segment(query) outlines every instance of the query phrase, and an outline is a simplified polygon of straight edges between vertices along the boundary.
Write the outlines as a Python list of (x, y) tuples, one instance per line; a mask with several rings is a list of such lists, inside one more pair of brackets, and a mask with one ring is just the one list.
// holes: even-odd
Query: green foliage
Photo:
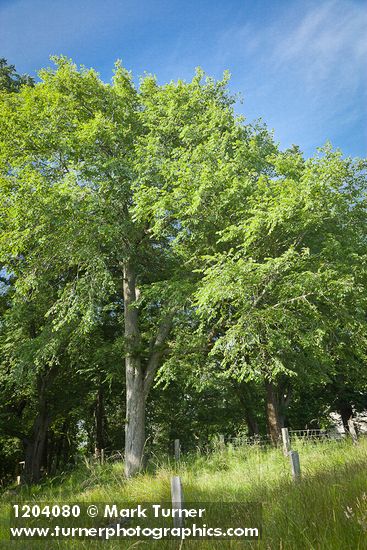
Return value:
[(204, 275), (196, 295), (203, 326), (212, 325), (218, 332), (211, 353), (220, 359), (235, 378), (248, 380), (260, 377), (277, 379), (280, 375), (292, 376), (300, 375), (305, 383), (309, 379), (324, 383), (354, 354), (354, 364), (361, 365), (365, 359), (366, 347), (366, 297), (364, 292), (366, 277), (365, 206), (366, 182), (363, 163), (342, 158), (341, 154), (326, 147), (319, 156), (304, 162), (298, 153), (288, 152), (272, 157), (273, 176), (260, 176), (257, 188), (247, 202), (247, 212), (241, 223), (227, 227), (218, 237), (218, 248), (226, 247), (215, 254), (202, 257), (202, 271)]
[[(47, 435), (66, 463), (74, 452), (88, 453), (95, 445), (97, 398), (103, 398), (102, 421), (106, 447), (122, 447), (126, 389), (122, 373), (128, 346), (124, 338), (123, 264), (129, 260), (135, 269), (137, 299), (132, 306), (137, 311), (139, 336), (132, 350), (146, 370), (153, 349), (159, 351), (161, 363), (147, 411), (149, 447), (153, 452), (167, 449), (178, 435), (192, 449), (198, 441), (206, 443), (219, 432), (234, 435), (256, 425), (264, 432), (265, 380), (275, 382), (279, 394), (293, 394), (293, 402), (282, 403), (282, 414), (298, 427), (325, 422), (329, 411), (344, 401), (362, 410), (366, 393), (366, 161), (346, 158), (328, 145), (306, 161), (297, 147), (281, 152), (264, 124), (248, 124), (234, 113), (235, 98), (228, 92), (228, 75), (218, 82), (198, 70), (192, 80), (161, 85), (149, 74), (135, 87), (132, 75), (117, 62), (111, 83), (105, 84), (94, 70), (76, 66), (66, 57), (56, 57), (53, 68), (41, 70), (36, 85), (0, 60), (0, 260), (2, 267), (0, 293), (0, 437), (26, 445), (44, 408), (49, 413)], [(160, 326), (171, 316), (173, 326), (168, 341), (155, 344)], [(87, 441), (80, 444), (85, 429)]]

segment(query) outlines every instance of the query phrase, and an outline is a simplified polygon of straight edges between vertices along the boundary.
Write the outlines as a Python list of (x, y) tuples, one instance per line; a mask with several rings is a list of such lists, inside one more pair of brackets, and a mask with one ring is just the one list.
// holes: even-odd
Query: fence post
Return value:
[(354, 422), (352, 418), (349, 418), (348, 423), (348, 427), (350, 435), (351, 435), (352, 441), (354, 445), (357, 444), (358, 440), (358, 436), (356, 431)]
[[(172, 509), (181, 510), (183, 509), (184, 499), (181, 480), (179, 476), (173, 476), (171, 479), (171, 493)], [(184, 527), (184, 518), (179, 516), (174, 515), (173, 519), (174, 527)]]
[(18, 463), (20, 467), (19, 475), (17, 475), (16, 483), (17, 485), (21, 485), (23, 483), (24, 479), (25, 465), (25, 461), (21, 461)]
[(300, 464), (299, 455), (297, 451), (291, 451), (293, 450), (289, 451), (289, 455), (291, 464), (292, 476), (293, 480), (296, 481), (300, 479), (301, 475)]
[(180, 460), (181, 450), (180, 445), (180, 441), (179, 439), (175, 439), (174, 444), (174, 456), (176, 461), (178, 461)]
[(225, 439), (223, 434), (219, 434), (219, 448), (222, 450), (224, 450), (225, 446)]
[(289, 453), (291, 449), (291, 445), (289, 436), (289, 432), (288, 428), (282, 428), (281, 430), (282, 434), (283, 448), (284, 455), (287, 456)]
[(101, 449), (100, 460), (102, 465), (103, 463), (104, 465), (105, 457), (104, 449)]

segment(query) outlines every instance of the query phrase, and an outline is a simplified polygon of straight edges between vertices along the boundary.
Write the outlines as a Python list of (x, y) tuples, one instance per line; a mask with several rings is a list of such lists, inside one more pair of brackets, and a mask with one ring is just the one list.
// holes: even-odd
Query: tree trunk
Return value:
[(104, 401), (103, 388), (101, 384), (98, 389), (97, 396), (95, 404), (95, 446), (100, 456), (100, 450), (105, 448), (105, 418)]
[(34, 423), (33, 430), (33, 434), (31, 439), (25, 441), (25, 478), (28, 483), (36, 483), (40, 480), (46, 446), (47, 432), (50, 422), (50, 418), (47, 412), (46, 406), (46, 402), (44, 401)]
[(278, 444), (281, 431), (281, 422), (279, 412), (279, 406), (277, 393), (275, 384), (271, 381), (265, 381), (266, 393), (266, 402), (267, 416), (268, 430), (273, 444), (276, 445)]
[(125, 439), (125, 476), (130, 477), (137, 473), (141, 469), (143, 462), (143, 456), (145, 441), (145, 404), (143, 386), (143, 379), (142, 374), (133, 362), (126, 360), (126, 384), (127, 388), (126, 393), (126, 416)]
[(258, 423), (253, 411), (253, 399), (251, 399), (251, 387), (246, 383), (240, 383), (238, 386), (237, 382), (234, 382), (234, 387), (239, 399), (242, 406), (244, 410), (245, 420), (248, 427), (248, 432), (250, 436), (259, 435), (259, 428)]
[(353, 411), (352, 407), (349, 403), (345, 401), (341, 401), (338, 406), (339, 412), (341, 416), (342, 421), (345, 433), (349, 433), (349, 428), (348, 421), (352, 416), (353, 418)]
[(125, 445), (125, 475), (130, 477), (139, 472), (143, 464), (143, 457), (145, 442), (145, 404), (157, 370), (161, 361), (164, 350), (164, 345), (171, 329), (175, 310), (170, 309), (163, 315), (151, 343), (149, 357), (143, 367), (140, 347), (141, 343), (138, 314), (138, 310), (136, 306), (137, 293), (136, 284), (136, 274), (132, 262), (128, 259), (123, 264), (124, 319), (125, 323), (125, 338), (126, 396)]
[(68, 422), (64, 421), (61, 428), (61, 433), (56, 434), (52, 432), (51, 433), (48, 439), (48, 463), (47, 470), (49, 474), (54, 475), (65, 463), (64, 459), (65, 453), (64, 449), (65, 445), (66, 434), (68, 427)]
[(134, 268), (130, 260), (125, 260), (123, 267), (124, 316), (125, 324), (125, 336), (126, 352), (125, 356), (126, 378), (126, 410), (125, 433), (125, 475), (130, 478), (140, 470), (142, 463), (145, 440), (145, 412), (144, 379), (140, 356), (140, 334), (138, 322), (138, 312), (136, 306), (136, 277)]
[(257, 421), (253, 415), (252, 414), (250, 410), (246, 410), (245, 413), (245, 418), (248, 428), (249, 434), (250, 436), (254, 436), (259, 435), (259, 429)]

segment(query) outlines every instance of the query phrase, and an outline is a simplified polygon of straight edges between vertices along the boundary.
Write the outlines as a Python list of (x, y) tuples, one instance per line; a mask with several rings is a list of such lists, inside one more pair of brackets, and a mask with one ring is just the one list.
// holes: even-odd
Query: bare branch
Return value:
[(301, 300), (304, 300), (308, 302), (307, 297), (312, 295), (314, 294), (313, 292), (309, 292), (296, 297), (285, 300), (277, 303), (269, 307), (274, 308), (276, 308), (285, 304), (286, 304)]

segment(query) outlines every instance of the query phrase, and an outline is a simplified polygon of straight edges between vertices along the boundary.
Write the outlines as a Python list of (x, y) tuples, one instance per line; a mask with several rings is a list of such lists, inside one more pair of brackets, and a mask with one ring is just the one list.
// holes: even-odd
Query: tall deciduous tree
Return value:
[[(359, 160), (343, 159), (340, 153), (327, 146), (318, 157), (304, 161), (296, 148), (268, 159), (273, 165), (273, 176), (263, 175), (258, 178), (257, 187), (247, 203), (247, 211), (241, 222), (228, 227), (219, 235), (217, 252), (205, 259), (204, 276), (197, 294), (197, 303), (204, 325), (216, 326), (218, 337), (211, 351), (238, 380), (263, 380), (266, 391), (269, 432), (274, 442), (278, 439), (283, 420), (284, 408), (289, 400), (292, 378), (299, 377), (306, 386), (311, 382), (321, 385), (329, 384), (336, 373), (344, 372), (344, 379), (358, 379), (365, 388), (364, 364), (366, 357), (366, 263), (366, 192), (365, 163)], [(349, 360), (351, 349), (355, 360)], [(356, 378), (355, 369), (360, 373)]]
[[(123, 305), (124, 347), (123, 357), (126, 373), (126, 405), (125, 460), (127, 477), (141, 468), (145, 441), (145, 407), (176, 313), (191, 291), (193, 278), (190, 268), (182, 265), (183, 257), (176, 238), (184, 231), (192, 233), (196, 226), (186, 225), (196, 208), (171, 217), (170, 205), (163, 206), (161, 196), (172, 203), (171, 188), (176, 189), (180, 196), (173, 197), (184, 207), (185, 199), (180, 180), (186, 165), (194, 165), (196, 173), (190, 189), (200, 199), (200, 174), (202, 170), (217, 171), (220, 166), (225, 175), (225, 155), (234, 156), (236, 140), (240, 143), (246, 133), (236, 122), (231, 109), (225, 81), (216, 83), (199, 72), (190, 83), (179, 82), (160, 87), (152, 77), (143, 78), (139, 90), (135, 88), (130, 74), (117, 64), (112, 84), (104, 84), (93, 70), (79, 69), (65, 58), (57, 58), (57, 69), (40, 71), (41, 81), (33, 87), (22, 88), (19, 94), (2, 94), (1, 101), (0, 136), (1, 153), (0, 162), (2, 191), (1, 212), (1, 258), (8, 271), (16, 275), (16, 292), (20, 300), (27, 300), (47, 284), (56, 289), (56, 295), (44, 315), (52, 327), (53, 337), (66, 329), (73, 335), (93, 330), (100, 321), (102, 308), (111, 307), (111, 296), (119, 295)], [(203, 234), (212, 221), (201, 216)], [(152, 200), (161, 211), (152, 212)], [(183, 188), (188, 184), (184, 175)]]

